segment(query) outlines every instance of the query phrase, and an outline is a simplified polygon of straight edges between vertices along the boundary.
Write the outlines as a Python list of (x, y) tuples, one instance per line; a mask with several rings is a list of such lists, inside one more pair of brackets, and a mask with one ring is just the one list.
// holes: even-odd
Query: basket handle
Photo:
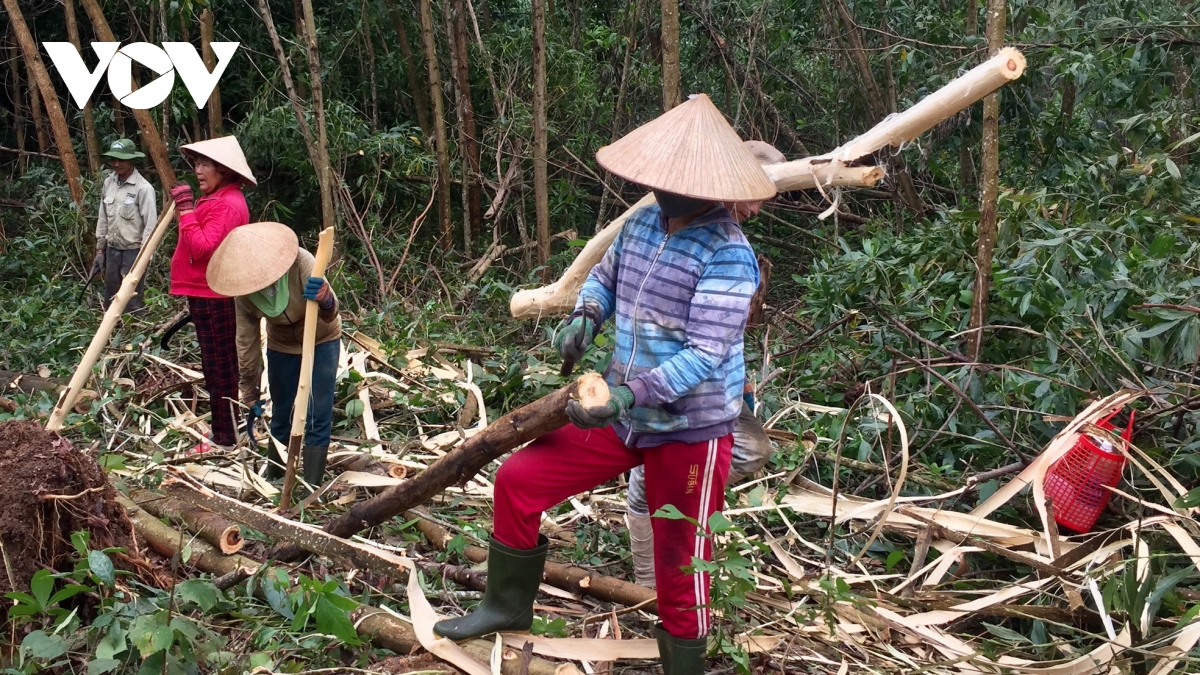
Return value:
[(1122, 435), (1122, 437), (1127, 443), (1131, 441), (1132, 432), (1136, 410), (1131, 409), (1129, 416), (1129, 420), (1126, 429)]

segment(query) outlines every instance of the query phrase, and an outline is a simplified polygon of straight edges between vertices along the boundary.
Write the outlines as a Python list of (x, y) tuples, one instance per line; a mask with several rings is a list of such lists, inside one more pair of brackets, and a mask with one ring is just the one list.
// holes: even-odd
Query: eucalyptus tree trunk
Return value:
[(534, 93), (533, 98), (534, 174), (536, 225), (536, 237), (539, 263), (542, 267), (542, 281), (549, 282), (551, 275), (547, 264), (550, 253), (550, 239), (548, 189), (548, 153), (546, 97), (546, 65), (545, 10), (544, 0), (532, 0)]
[(11, 42), (11, 49), (7, 51), (8, 58), (13, 84), (10, 95), (13, 105), (14, 129), (18, 152), (18, 166), (20, 173), (24, 174), (28, 166), (28, 156), (26, 152), (26, 120), (23, 110), (23, 102), (25, 98), (22, 86), (22, 79), (18, 59), (19, 47), (16, 43), (14, 35)]
[[(977, 273), (972, 302), (966, 355), (973, 361), (978, 361), (983, 343), (983, 328), (987, 321), (988, 297), (991, 285), (993, 256), (997, 235), (997, 207), (999, 172), (998, 124), (999, 110), (999, 91), (986, 97), (983, 102), (983, 121), (981, 175), (981, 197), (980, 218), (978, 226), (976, 264)], [(1005, 34), (1006, 0), (988, 0), (986, 32), (990, 57), (1002, 48)]]
[[(163, 141), (149, 111), (134, 109), (133, 113), (141, 132), (143, 145), (148, 148), (162, 186), (162, 193), (165, 199), (168, 190), (176, 184), (176, 176)], [(81, 0), (93, 26), (96, 36), (100, 41), (117, 42), (97, 0)]]
[(462, 229), (464, 252), (470, 252), (473, 234), (480, 227), (479, 190), (476, 178), (479, 171), (479, 152), (476, 133), (476, 125), (470, 90), (468, 55), (468, 36), (466, 30), (465, 9), (461, 0), (452, 3), (448, 0), (444, 0), (442, 4), (443, 18), (448, 42), (452, 77), (455, 87), (455, 105), (461, 173), (461, 190), (463, 221)]
[(26, 79), (28, 83), (29, 105), (32, 123), (34, 129), (38, 150), (42, 154), (48, 153), (50, 143), (46, 128), (44, 119), (41, 93), (36, 76), (31, 65), (26, 60)]
[(662, 0), (661, 6), (662, 86), (664, 111), (669, 110), (681, 103), (680, 80), (679, 43), (679, 0)]
[(316, 130), (315, 142), (316, 146), (316, 161), (314, 166), (320, 186), (323, 228), (335, 227), (336, 220), (333, 200), (332, 171), (328, 151), (327, 131), (318, 47), (316, 36), (315, 18), (311, 0), (302, 0), (303, 18), (310, 76), (311, 94)]
[[(89, 171), (94, 176), (100, 174), (102, 167), (101, 153), (98, 137), (96, 133), (94, 117), (90, 100), (82, 108), (87, 160)], [(74, 4), (74, 0), (64, 0), (66, 23), (69, 39), (75, 48), (82, 54), (82, 50)]]
[(415, 110), (415, 115), (424, 137), (428, 139), (434, 134), (429, 113), (430, 106), (426, 86), (421, 76), (417, 60), (412, 50), (403, 16), (396, 9), (393, 3), (389, 3), (389, 16), (396, 34), (402, 57), (404, 61), (409, 88)]
[[(203, 60), (207, 69), (212, 72), (216, 66), (216, 58), (211, 46), (214, 38), (214, 17), (212, 11), (206, 7), (200, 14), (200, 26)], [(223, 117), (219, 82), (214, 88), (207, 104), (207, 112), (209, 132), (211, 138), (219, 137), (224, 135), (222, 120)]]
[(27, 66), (36, 85), (30, 87), (31, 93), (40, 90), (49, 117), (56, 144), (68, 183), (73, 201), (78, 205), (82, 205), (84, 197), (79, 167), (65, 118), (50, 78), (16, 0), (3, 0), (12, 28), (23, 51)]
[(450, 173), (447, 134), (445, 124), (445, 115), (433, 17), (432, 0), (419, 0), (419, 10), (423, 45), (428, 73), (430, 99), (432, 100), (435, 148), (437, 161), (437, 196), (442, 245), (451, 250), (454, 245), (454, 236), (451, 215)]

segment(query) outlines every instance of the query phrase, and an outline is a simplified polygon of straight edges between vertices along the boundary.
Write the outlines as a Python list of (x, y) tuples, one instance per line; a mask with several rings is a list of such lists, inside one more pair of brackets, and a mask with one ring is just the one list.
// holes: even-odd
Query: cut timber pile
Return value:
[(181, 525), (200, 536), (203, 540), (216, 547), (225, 555), (231, 555), (240, 551), (245, 543), (238, 525), (220, 516), (195, 506), (145, 490), (135, 490), (131, 496), (144, 508), (159, 518), (167, 518), (176, 524)]

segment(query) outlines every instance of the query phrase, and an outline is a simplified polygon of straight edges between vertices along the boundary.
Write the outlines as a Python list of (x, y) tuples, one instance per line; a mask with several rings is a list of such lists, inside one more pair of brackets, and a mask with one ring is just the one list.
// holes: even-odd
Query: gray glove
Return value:
[(89, 278), (95, 277), (99, 271), (103, 268), (106, 257), (106, 248), (98, 248), (89, 273)]

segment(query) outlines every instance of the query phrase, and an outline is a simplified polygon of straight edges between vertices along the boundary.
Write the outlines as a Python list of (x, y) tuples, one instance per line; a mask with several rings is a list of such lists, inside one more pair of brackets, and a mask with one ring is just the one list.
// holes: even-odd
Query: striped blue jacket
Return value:
[(673, 441), (700, 442), (731, 433), (741, 407), (744, 376), (743, 335), (751, 300), (758, 286), (759, 272), (755, 255), (735, 220), (726, 209), (717, 205), (697, 218), (685, 228), (667, 236), (665, 218), (656, 204), (632, 213), (602, 261), (590, 273), (578, 297), (576, 311), (586, 309), (604, 322), (616, 315), (616, 347), (605, 377), (610, 386), (627, 384), (635, 394), (635, 405), (617, 427), (628, 444), (646, 447)]

